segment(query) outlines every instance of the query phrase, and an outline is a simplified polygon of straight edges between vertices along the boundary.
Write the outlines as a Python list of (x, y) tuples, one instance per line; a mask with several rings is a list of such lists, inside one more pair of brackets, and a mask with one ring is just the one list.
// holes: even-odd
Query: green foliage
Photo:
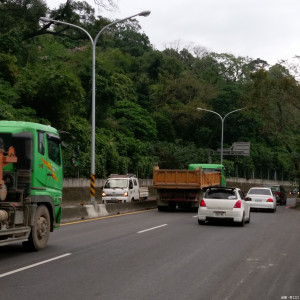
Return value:
[(19, 97), (19, 96), (13, 87), (8, 82), (1, 79), (0, 80), (0, 100), (1, 100), (5, 103), (12, 106), (18, 101)]
[(22, 41), (23, 37), (21, 30), (18, 28), (14, 28), (5, 33), (4, 31), (4, 33), (0, 35), (0, 52), (15, 55), (19, 55), (19, 54), (22, 49), (20, 46), (22, 45)]
[(1, 97), (0, 100), (0, 120), (14, 120), (14, 116), (15, 112), (12, 106), (8, 104), (1, 100)]
[(42, 70), (38, 67), (29, 67), (24, 70), (24, 75), (18, 84), (18, 90), (23, 99), (23, 103), (33, 108), (38, 112), (40, 117), (48, 119), (51, 123), (51, 124), (59, 129), (66, 130), (70, 130), (70, 122), (73, 116), (79, 113), (84, 115), (85, 109), (83, 105), (85, 93), (81, 86), (79, 79), (74, 74), (70, 73), (59, 67), (48, 67)]
[(159, 159), (157, 162), (161, 168), (174, 169), (186, 169), (189, 164), (203, 162), (207, 162), (209, 157), (208, 153), (208, 149), (202, 148), (198, 148), (192, 143), (186, 143), (181, 140), (177, 140), (173, 143), (163, 142), (159, 142), (155, 145), (156, 155)]
[(111, 126), (116, 130), (130, 137), (134, 137), (139, 140), (145, 140), (143, 141), (152, 140), (156, 140), (157, 132), (155, 123), (147, 111), (142, 108), (137, 104), (129, 101), (123, 100), (125, 101), (117, 101), (114, 107), (110, 111), (110, 115), (112, 119)]
[(4, 81), (8, 81), (11, 85), (15, 84), (17, 80), (17, 68), (16, 64), (17, 60), (14, 56), (8, 55), (9, 54), (0, 53), (0, 79), (2, 78)]
[(112, 97), (113, 97), (115, 101), (120, 101), (124, 100), (135, 102), (137, 101), (137, 95), (135, 89), (134, 83), (125, 75), (116, 73), (111, 76), (112, 92)]
[(113, 42), (114, 40), (113, 47), (118, 48), (124, 53), (128, 53), (134, 57), (138, 57), (142, 55), (147, 51), (151, 50), (149, 38), (143, 33), (142, 34), (139, 32), (140, 28), (139, 24), (136, 22), (129, 21), (117, 25), (118, 30), (116, 30), (114, 35)]

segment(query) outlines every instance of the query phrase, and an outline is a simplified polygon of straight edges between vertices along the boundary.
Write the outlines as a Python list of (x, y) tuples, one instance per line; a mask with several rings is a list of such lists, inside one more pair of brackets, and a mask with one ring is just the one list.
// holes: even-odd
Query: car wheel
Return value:
[(242, 221), (238, 223), (238, 226), (243, 227), (244, 227), (245, 223), (245, 218), (243, 214), (243, 216)]
[(246, 222), (246, 223), (250, 223), (250, 210), (249, 212), (249, 216), (247, 221)]
[(201, 225), (205, 225), (205, 221), (199, 220), (198, 218), (198, 224)]

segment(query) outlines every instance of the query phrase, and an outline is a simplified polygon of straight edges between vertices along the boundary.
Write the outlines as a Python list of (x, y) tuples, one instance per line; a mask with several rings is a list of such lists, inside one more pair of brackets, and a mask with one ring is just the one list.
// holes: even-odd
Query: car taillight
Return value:
[(241, 208), (242, 203), (241, 200), (239, 200), (235, 203), (234, 208)]
[(202, 199), (200, 203), (200, 207), (206, 207), (206, 204), (204, 200)]
[(273, 202), (273, 199), (270, 198), (266, 201), (269, 202)]

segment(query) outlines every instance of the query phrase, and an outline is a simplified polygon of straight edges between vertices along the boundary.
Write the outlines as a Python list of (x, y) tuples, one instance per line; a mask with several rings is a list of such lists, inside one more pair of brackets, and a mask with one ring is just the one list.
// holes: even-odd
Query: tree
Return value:
[(16, 57), (8, 54), (0, 53), (0, 78), (8, 82), (12, 85), (14, 85), (15, 84), (17, 80), (17, 75), (18, 71), (17, 64), (16, 66), (17, 61)]
[(84, 91), (81, 86), (79, 79), (75, 75), (56, 66), (49, 66), (42, 70), (41, 69), (32, 67), (25, 70), (24, 75), (18, 85), (18, 91), (22, 98), (24, 104), (33, 108), (38, 112), (38, 116), (49, 120), (53, 126), (63, 130), (69, 130), (72, 117), (85, 113), (84, 102)]
[(123, 100), (125, 101), (117, 101), (114, 107), (110, 109), (109, 115), (111, 116), (110, 126), (116, 130), (130, 137), (134, 137), (139, 140), (145, 141), (150, 140), (155, 140), (157, 135), (155, 123), (147, 111), (141, 108), (138, 104), (129, 101)]

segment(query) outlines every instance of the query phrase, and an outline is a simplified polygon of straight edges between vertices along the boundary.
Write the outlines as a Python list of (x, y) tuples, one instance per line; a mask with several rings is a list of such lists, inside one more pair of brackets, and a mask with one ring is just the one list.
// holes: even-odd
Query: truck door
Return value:
[(48, 162), (46, 162), (47, 172), (47, 180), (46, 178), (47, 183), (47, 187), (54, 190), (61, 191), (63, 178), (62, 177), (62, 164), (61, 153), (60, 140), (58, 136), (51, 134), (47, 133), (49, 134), (46, 134), (47, 140), (47, 146)]
[(55, 210), (58, 211), (62, 198), (62, 191), (63, 177), (62, 168), (61, 149), (59, 136), (54, 134), (45, 132), (44, 130), (37, 130), (35, 141), (34, 152), (34, 166), (32, 180), (32, 193), (36, 196), (42, 196), (40, 197), (48, 196), (48, 198), (43, 199), (53, 199)]
[(134, 198), (135, 200), (139, 200), (139, 185), (137, 179), (134, 178), (133, 181), (133, 192)]

